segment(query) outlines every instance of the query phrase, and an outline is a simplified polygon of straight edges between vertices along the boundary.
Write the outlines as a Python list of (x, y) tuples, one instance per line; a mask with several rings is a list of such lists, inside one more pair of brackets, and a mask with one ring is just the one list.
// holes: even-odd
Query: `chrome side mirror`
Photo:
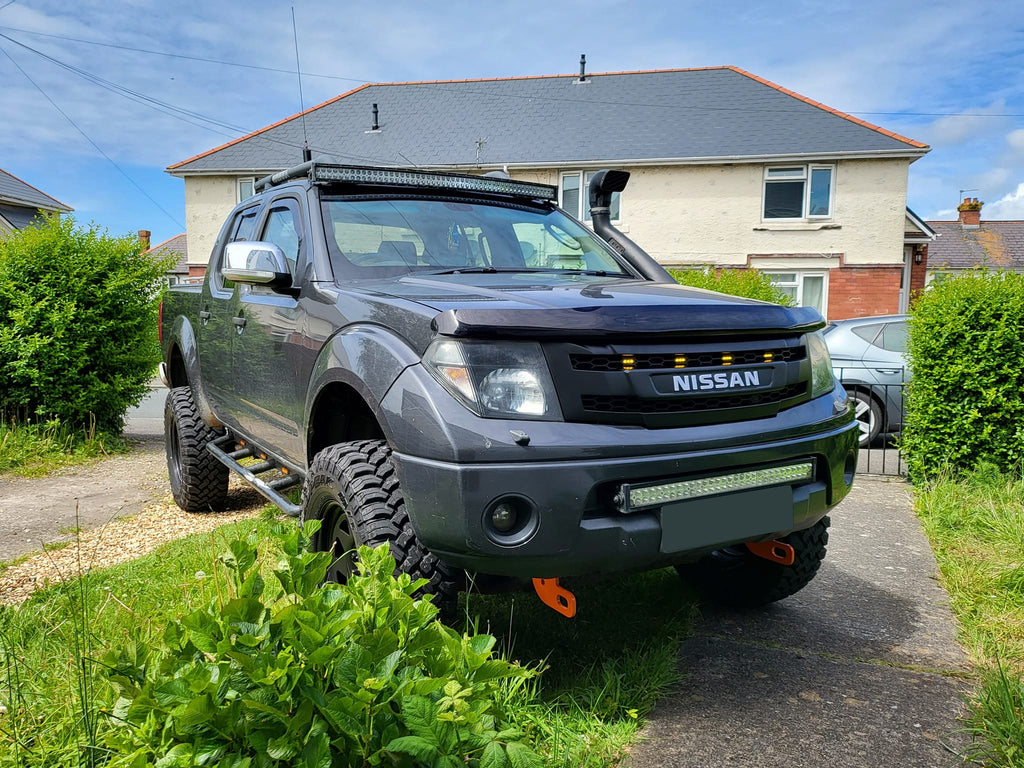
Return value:
[(226, 244), (221, 270), (223, 277), (234, 282), (264, 285), (276, 288), (286, 288), (292, 284), (292, 278), (287, 260), (279, 247), (271, 243), (254, 241), (238, 241)]

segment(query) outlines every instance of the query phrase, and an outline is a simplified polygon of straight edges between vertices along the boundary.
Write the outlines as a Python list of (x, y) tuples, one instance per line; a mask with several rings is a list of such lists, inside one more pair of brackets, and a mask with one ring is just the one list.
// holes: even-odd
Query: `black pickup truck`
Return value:
[[(204, 286), (168, 290), (161, 309), (162, 374), (170, 389), (165, 414), (168, 465), (175, 502), (197, 513), (225, 506), (229, 471), (236, 471), (288, 514), (323, 521), (315, 545), (337, 555), (330, 577), (343, 581), (351, 571), (353, 545), (389, 543), (401, 570), (429, 581), (425, 590), (449, 606), (471, 572), (477, 589), (530, 582), (544, 601), (567, 616), (575, 613), (575, 599), (559, 578), (672, 566), (712, 598), (738, 605), (756, 605), (789, 596), (812, 580), (826, 551), (828, 512), (850, 489), (857, 456), (857, 429), (821, 337), (822, 319), (814, 309), (785, 307), (683, 287), (609, 221), (609, 201), (629, 180), (625, 171), (600, 171), (590, 183), (593, 232), (557, 208), (555, 188), (494, 175), (475, 176), (309, 162), (258, 181), (258, 193), (231, 212), (214, 246)], [(301, 484), (301, 504), (288, 497)]]

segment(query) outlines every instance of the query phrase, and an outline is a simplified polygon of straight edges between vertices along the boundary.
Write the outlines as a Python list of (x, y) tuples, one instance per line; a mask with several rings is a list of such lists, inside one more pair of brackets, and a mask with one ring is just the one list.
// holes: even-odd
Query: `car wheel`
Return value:
[(786, 566), (757, 556), (742, 544), (714, 551), (695, 563), (677, 566), (680, 576), (694, 587), (702, 597), (712, 602), (733, 607), (748, 608), (764, 605), (791, 596), (810, 583), (817, 573), (827, 550), (829, 518), (825, 517), (812, 527), (791, 533), (780, 541), (793, 546), (795, 559), (792, 565)]
[(859, 390), (855, 390), (850, 393), (850, 398), (854, 405), (854, 413), (860, 431), (858, 441), (860, 447), (866, 447), (872, 443), (882, 430), (883, 416), (881, 408), (871, 395)]
[(317, 454), (307, 474), (302, 493), (302, 518), (321, 520), (321, 527), (312, 542), (316, 550), (333, 552), (335, 558), (327, 574), (328, 579), (343, 583), (353, 574), (355, 565), (355, 548), (361, 545), (376, 547), (387, 543), (396, 562), (396, 573), (407, 573), (414, 579), (427, 579), (423, 592), (434, 595), (434, 602), (446, 617), (452, 615), (464, 576), (462, 571), (446, 565), (418, 542), (407, 513), (390, 449), (383, 440), (367, 440), (333, 445)]
[(222, 509), (226, 506), (229, 470), (207, 450), (207, 445), (222, 435), (210, 427), (200, 418), (190, 387), (171, 388), (166, 399), (164, 412), (165, 444), (169, 478), (172, 494), (179, 507), (188, 512), (206, 512)]

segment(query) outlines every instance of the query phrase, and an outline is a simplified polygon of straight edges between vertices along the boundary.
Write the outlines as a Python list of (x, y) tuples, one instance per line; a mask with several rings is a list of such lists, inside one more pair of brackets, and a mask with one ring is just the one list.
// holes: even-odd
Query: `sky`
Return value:
[[(551, 0), (547, 2), (363, 0), (226, 1), (222, 0), (0, 0), (0, 167), (75, 209), (76, 220), (121, 235), (149, 229), (155, 245), (184, 231), (184, 181), (166, 174), (166, 167), (299, 112), (364, 83), (578, 73), (580, 53), (586, 53), (589, 73), (732, 65), (862, 119), (930, 145), (932, 151), (909, 167), (908, 205), (925, 220), (955, 219), (958, 200), (968, 196), (984, 201), (983, 220), (1024, 219), (1024, 5), (1018, 0), (931, 1), (885, 0), (832, 1)], [(296, 39), (301, 68), (301, 102), (296, 71)]]

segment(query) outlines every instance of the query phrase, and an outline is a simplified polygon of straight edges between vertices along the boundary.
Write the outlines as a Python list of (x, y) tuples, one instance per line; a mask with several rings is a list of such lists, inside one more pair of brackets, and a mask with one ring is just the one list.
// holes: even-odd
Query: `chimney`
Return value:
[(959, 214), (959, 222), (963, 228), (976, 228), (980, 226), (980, 214), (983, 204), (976, 198), (964, 198), (963, 202), (957, 207)]
[(148, 230), (138, 230), (138, 237), (142, 244), (142, 249), (144, 252), (150, 249), (151, 236), (151, 232)]

